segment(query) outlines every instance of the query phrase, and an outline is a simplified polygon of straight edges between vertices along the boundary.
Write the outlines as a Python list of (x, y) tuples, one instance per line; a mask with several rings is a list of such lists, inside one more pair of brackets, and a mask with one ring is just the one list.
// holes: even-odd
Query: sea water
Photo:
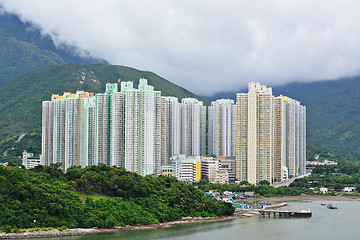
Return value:
[[(300, 201), (298, 202), (288, 202), (288, 205), (281, 209), (294, 210), (312, 210), (312, 217), (308, 218), (287, 218), (255, 216), (246, 218), (241, 218), (233, 220), (207, 223), (192, 223), (177, 225), (173, 227), (165, 229), (157, 229), (106, 234), (58, 238), (64, 240), (121, 240), (125, 239), (136, 240), (153, 240), (157, 239), (182, 240), (223, 240), (227, 239), (246, 240), (290, 240), (320, 240), (325, 239), (329, 240), (336, 239), (344, 240), (351, 239), (360, 239), (360, 201)], [(332, 204), (338, 207), (338, 209), (329, 210), (326, 206), (322, 206), (321, 203)]]

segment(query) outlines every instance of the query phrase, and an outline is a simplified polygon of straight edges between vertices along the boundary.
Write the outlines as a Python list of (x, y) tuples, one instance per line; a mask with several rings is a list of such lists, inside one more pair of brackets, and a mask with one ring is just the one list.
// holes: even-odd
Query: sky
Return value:
[(0, 0), (6, 11), (19, 15), (23, 21), (34, 23), (41, 28), (43, 34), (50, 34), (57, 45), (67, 44), (77, 46), (80, 51), (87, 51), (95, 57), (103, 58), (112, 64), (129, 66), (142, 70), (151, 71), (197, 94), (210, 96), (217, 92), (245, 89), (250, 81), (260, 82), (269, 86), (276, 86), (291, 82), (306, 82), (360, 75), (360, 2), (355, 0), (259, 0), (255, 1), (243, 0), (174, 0), (140, 1), (104, 0), (100, 1), (90, 0)]

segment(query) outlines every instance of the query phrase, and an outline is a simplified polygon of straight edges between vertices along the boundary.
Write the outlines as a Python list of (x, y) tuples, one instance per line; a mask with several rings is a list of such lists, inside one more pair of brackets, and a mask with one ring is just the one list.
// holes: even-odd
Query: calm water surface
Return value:
[(329, 239), (327, 240), (338, 239), (342, 240), (351, 239), (360, 239), (360, 201), (322, 201), (325, 203), (332, 203), (340, 209), (334, 210), (327, 209), (326, 206), (321, 206), (321, 201), (304, 201), (302, 202), (288, 202), (288, 206), (283, 209), (296, 210), (311, 210), (314, 215), (310, 218), (295, 218), (253, 217), (213, 223), (202, 223), (178, 225), (168, 229), (162, 229), (138, 231), (107, 234), (64, 238), (58, 238), (64, 240), (121, 240), (125, 239), (136, 240), (146, 240), (165, 239), (174, 240), (214, 240), (237, 239), (248, 239), (255, 240), (266, 239), (283, 240), (287, 239), (296, 240)]

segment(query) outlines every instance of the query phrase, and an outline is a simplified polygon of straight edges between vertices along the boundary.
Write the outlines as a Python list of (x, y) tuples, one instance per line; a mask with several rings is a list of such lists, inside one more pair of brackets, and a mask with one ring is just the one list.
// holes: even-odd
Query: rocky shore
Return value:
[(327, 195), (302, 195), (298, 196), (293, 196), (273, 197), (262, 197), (256, 200), (264, 201), (275, 202), (298, 201), (307, 201), (305, 200), (312, 201), (359, 201), (360, 197), (358, 196), (344, 195), (337, 195), (333, 196)]
[(164, 228), (168, 228), (177, 224), (197, 223), (206, 222), (224, 221), (239, 218), (246, 217), (250, 217), (259, 214), (256, 212), (251, 212), (237, 212), (232, 216), (210, 217), (186, 217), (176, 221), (160, 223), (161, 224), (143, 225), (138, 225), (122, 227), (115, 227), (111, 229), (89, 228), (80, 228), (63, 230), (61, 231), (57, 229), (46, 231), (38, 231), (19, 233), (0, 233), (0, 239), (18, 239), (41, 238), (61, 237), (70, 236), (75, 236), (93, 234), (104, 234), (108, 233), (125, 231), (146, 230)]

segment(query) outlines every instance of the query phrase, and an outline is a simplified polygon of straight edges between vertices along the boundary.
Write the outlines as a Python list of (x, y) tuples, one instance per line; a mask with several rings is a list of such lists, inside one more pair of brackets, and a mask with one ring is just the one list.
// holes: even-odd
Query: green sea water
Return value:
[[(337, 239), (343, 240), (352, 239), (360, 239), (360, 201), (303, 201), (299, 202), (288, 202), (288, 205), (282, 209), (295, 210), (311, 210), (314, 215), (310, 218), (279, 218), (258, 216), (238, 219), (220, 222), (205, 223), (185, 224), (179, 225), (166, 229), (162, 229), (148, 230), (84, 236), (57, 238), (63, 240), (121, 240), (125, 239), (134, 240), (153, 240), (157, 239), (172, 240), (223, 240), (227, 239), (246, 240), (290, 240), (320, 240), (324, 239), (328, 240)], [(335, 210), (330, 210), (325, 206), (321, 206), (321, 203), (331, 203), (339, 208)]]

